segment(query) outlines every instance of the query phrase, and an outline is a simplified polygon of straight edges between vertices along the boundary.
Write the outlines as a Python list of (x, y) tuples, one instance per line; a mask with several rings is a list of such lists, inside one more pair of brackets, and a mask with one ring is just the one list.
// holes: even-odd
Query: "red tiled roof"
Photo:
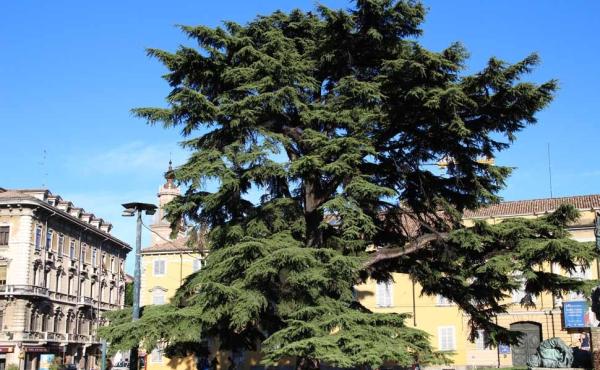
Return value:
[(187, 245), (188, 237), (179, 237), (172, 241), (167, 242), (167, 241), (145, 248), (141, 252), (142, 254), (149, 253), (166, 252), (189, 251), (195, 250), (191, 247)]
[(465, 211), (464, 218), (479, 218), (505, 216), (513, 216), (533, 214), (540, 214), (553, 211), (563, 204), (569, 204), (575, 206), (578, 210), (600, 209), (600, 194), (594, 194), (592, 195), (585, 195), (564, 197), (527, 200), (511, 201), (503, 202), (473, 211)]

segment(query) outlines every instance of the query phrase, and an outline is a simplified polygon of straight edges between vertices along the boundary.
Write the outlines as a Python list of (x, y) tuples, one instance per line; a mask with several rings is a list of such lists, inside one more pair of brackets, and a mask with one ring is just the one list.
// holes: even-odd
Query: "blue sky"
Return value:
[[(113, 223), (115, 235), (132, 244), (134, 240), (134, 220), (120, 217), (120, 203), (133, 200), (153, 202), (171, 153), (175, 164), (183, 162), (185, 155), (176, 145), (180, 138), (177, 131), (148, 126), (128, 113), (132, 107), (163, 105), (168, 88), (160, 77), (164, 70), (159, 63), (146, 57), (144, 47), (154, 47), (173, 50), (180, 44), (192, 44), (176, 29), (175, 24), (202, 24), (214, 26), (225, 20), (243, 22), (277, 9), (313, 9), (315, 1), (233, 0), (216, 2), (200, 1), (110, 0), (90, 2), (58, 0), (49, 2), (23, 0), (0, 2), (0, 156), (3, 160), (0, 187), (21, 188), (44, 186)], [(600, 161), (595, 148), (600, 139), (596, 109), (600, 100), (596, 88), (600, 83), (597, 62), (600, 58), (600, 24), (597, 20), (600, 3), (593, 1), (532, 1), (431, 0), (424, 3), (430, 8), (421, 41), (428, 48), (440, 50), (456, 40), (462, 42), (471, 53), (467, 71), (477, 71), (491, 55), (513, 62), (535, 51), (542, 56), (542, 64), (529, 78), (534, 81), (559, 80), (560, 90), (553, 104), (538, 115), (539, 123), (522, 131), (512, 149), (499, 155), (497, 163), (517, 167), (502, 194), (507, 200), (548, 197), (549, 193), (547, 143), (551, 148), (554, 196), (599, 193)], [(351, 6), (350, 1), (324, 0), (323, 4), (335, 8)]]

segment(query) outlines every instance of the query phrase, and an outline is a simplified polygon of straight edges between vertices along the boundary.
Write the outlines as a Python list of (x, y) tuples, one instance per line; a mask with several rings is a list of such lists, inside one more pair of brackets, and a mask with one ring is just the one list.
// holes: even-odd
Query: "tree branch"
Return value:
[(394, 259), (407, 255), (412, 254), (425, 249), (434, 241), (443, 241), (447, 240), (449, 233), (436, 233), (434, 234), (427, 234), (419, 237), (408, 243), (402, 247), (392, 248), (386, 249), (386, 248), (378, 250), (372, 258), (364, 264), (363, 268), (370, 268), (383, 261)]

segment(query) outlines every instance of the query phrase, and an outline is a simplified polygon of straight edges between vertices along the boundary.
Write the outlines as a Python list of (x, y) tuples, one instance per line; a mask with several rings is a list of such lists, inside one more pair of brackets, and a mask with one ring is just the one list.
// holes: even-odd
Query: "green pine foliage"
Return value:
[[(378, 366), (389, 360), (406, 365), (447, 360), (431, 346), (427, 333), (406, 326), (406, 314), (372, 313), (355, 300), (352, 287), (369, 277), (385, 281), (394, 273), (405, 273), (422, 286), (424, 295), (440, 294), (456, 302), (470, 316), (472, 328), (488, 330), (492, 343), (516, 341), (516, 335), (494, 324), (494, 316), (507, 310), (503, 300), (524, 283), (527, 294), (522, 304), (532, 304), (532, 296), (544, 292), (586, 291), (587, 284), (548, 271), (550, 262), (572, 271), (577, 263), (587, 267), (596, 254), (592, 246), (570, 240), (564, 227), (578, 217), (572, 207), (563, 207), (552, 215), (534, 220), (512, 219), (494, 226), (481, 221), (468, 229), (460, 224), (461, 213), (497, 202), (511, 168), (481, 162), (508, 148), (520, 130), (536, 122), (535, 114), (551, 102), (557, 82), (533, 83), (521, 80), (539, 61), (535, 54), (513, 64), (492, 58), (481, 72), (464, 75), (467, 52), (458, 42), (441, 51), (427, 50), (417, 42), (426, 7), (415, 1), (356, 0), (353, 10), (336, 10), (321, 6), (314, 11), (275, 12), (242, 25), (226, 21), (223, 27), (181, 26), (182, 31), (198, 44), (194, 47), (181, 46), (175, 53), (150, 48), (148, 53), (167, 66), (165, 78), (172, 89), (167, 98), (168, 108), (135, 108), (134, 113), (151, 123), (179, 129), (191, 154), (187, 162), (175, 170), (176, 180), (188, 190), (168, 205), (168, 216), (175, 226), (181, 218), (208, 229), (209, 254), (206, 267), (189, 277), (168, 306), (146, 307), (140, 321), (131, 324), (129, 310), (110, 314), (111, 325), (100, 332), (117, 349), (126, 349), (140, 342), (149, 349), (162, 341), (173, 347), (214, 338), (223, 349), (253, 349), (262, 351), (267, 365), (292, 356), (300, 369), (318, 368), (322, 362), (343, 367)], [(434, 164), (445, 158), (449, 165), (442, 171)]]

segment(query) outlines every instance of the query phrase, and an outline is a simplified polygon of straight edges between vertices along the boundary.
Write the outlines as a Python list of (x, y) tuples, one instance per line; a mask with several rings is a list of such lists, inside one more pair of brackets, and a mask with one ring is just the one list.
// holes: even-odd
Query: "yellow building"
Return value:
[[(356, 287), (357, 297), (363, 305), (375, 312), (411, 313), (412, 317), (407, 324), (425, 331), (431, 335), (432, 345), (438, 349), (454, 352), (453, 363), (430, 368), (461, 369), (480, 367), (497, 367), (522, 366), (540, 341), (553, 337), (561, 337), (568, 345), (579, 346), (580, 333), (570, 332), (563, 328), (561, 302), (582, 299), (574, 295), (564, 297), (540, 296), (535, 299), (536, 308), (526, 309), (519, 304), (523, 292), (513, 292), (513, 307), (507, 314), (498, 316), (498, 324), (516, 330), (526, 332), (526, 338), (522, 345), (509, 348), (509, 353), (502, 353), (496, 348), (486, 348), (482, 335), (474, 344), (468, 341), (468, 317), (449, 301), (442, 297), (422, 296), (420, 286), (411, 282), (407, 275), (395, 274), (394, 281), (386, 284), (371, 281)], [(160, 304), (168, 301), (187, 275), (202, 268), (203, 258), (199, 253), (188, 248), (183, 237), (167, 241), (170, 230), (162, 218), (160, 210), (153, 229), (158, 236), (150, 247), (142, 252), (142, 282), (141, 305)], [(471, 226), (475, 220), (484, 219), (491, 223), (497, 223), (512, 217), (534, 218), (550, 213), (563, 203), (573, 204), (582, 214), (577, 224), (570, 227), (571, 236), (577, 241), (594, 241), (594, 224), (596, 213), (600, 208), (600, 194), (559, 198), (505, 202), (476, 211), (465, 213), (464, 223)], [(195, 369), (195, 361), (193, 357), (169, 359), (162, 356), (160, 350), (155, 350), (147, 357), (147, 370), (173, 370)], [(162, 186), (158, 194), (160, 209), (180, 191), (173, 184), (167, 172), (167, 184)], [(240, 363), (244, 363), (243, 368), (257, 369), (256, 356), (247, 354)], [(595, 265), (577, 275), (582, 278), (598, 278), (598, 271)]]
[[(523, 292), (512, 292), (512, 307), (507, 314), (498, 316), (498, 324), (507, 328), (524, 332), (525, 337), (521, 344), (501, 351), (497, 348), (486, 348), (482, 336), (474, 343), (468, 341), (468, 318), (458, 307), (442, 297), (421, 296), (421, 287), (417, 284), (413, 284), (406, 274), (394, 274), (394, 283), (378, 283), (371, 281), (356, 288), (361, 303), (375, 312), (386, 312), (409, 313), (413, 316), (407, 324), (425, 331), (431, 335), (432, 345), (441, 350), (454, 351), (453, 364), (438, 367), (445, 369), (462, 369), (478, 367), (493, 367), (524, 366), (528, 356), (532, 354), (540, 341), (554, 337), (560, 337), (569, 346), (580, 346), (581, 333), (564, 329), (562, 313), (562, 301), (583, 299), (575, 294), (564, 297), (554, 297), (548, 293), (535, 298), (535, 308), (528, 309), (519, 305)], [(600, 209), (600, 195), (588, 195), (571, 197), (505, 202), (465, 214), (464, 223), (471, 226), (475, 220), (485, 220), (491, 223), (498, 223), (505, 219), (517, 217), (530, 218), (538, 217), (553, 211), (561, 204), (572, 204), (580, 211), (581, 217), (578, 222), (570, 227), (572, 238), (578, 241), (595, 241), (594, 226), (596, 211)], [(578, 272), (576, 276), (585, 279), (598, 278), (597, 264), (593, 264), (590, 269)]]
[[(170, 238), (171, 231), (170, 224), (164, 219), (164, 206), (180, 193), (179, 188), (175, 186), (171, 165), (169, 163), (169, 169), (165, 175), (166, 183), (159, 188), (158, 195), (158, 208), (153, 224), (151, 225), (152, 235), (151, 245), (143, 249), (141, 255), (141, 267), (142, 271), (140, 299), (141, 306), (166, 303), (171, 299), (186, 277), (202, 268), (205, 261), (201, 250), (190, 248), (187, 244), (187, 239), (182, 231), (174, 238)], [(164, 356), (159, 348), (146, 355), (146, 370), (177, 369), (175, 370), (195, 369), (195, 360), (194, 356), (170, 359)]]

